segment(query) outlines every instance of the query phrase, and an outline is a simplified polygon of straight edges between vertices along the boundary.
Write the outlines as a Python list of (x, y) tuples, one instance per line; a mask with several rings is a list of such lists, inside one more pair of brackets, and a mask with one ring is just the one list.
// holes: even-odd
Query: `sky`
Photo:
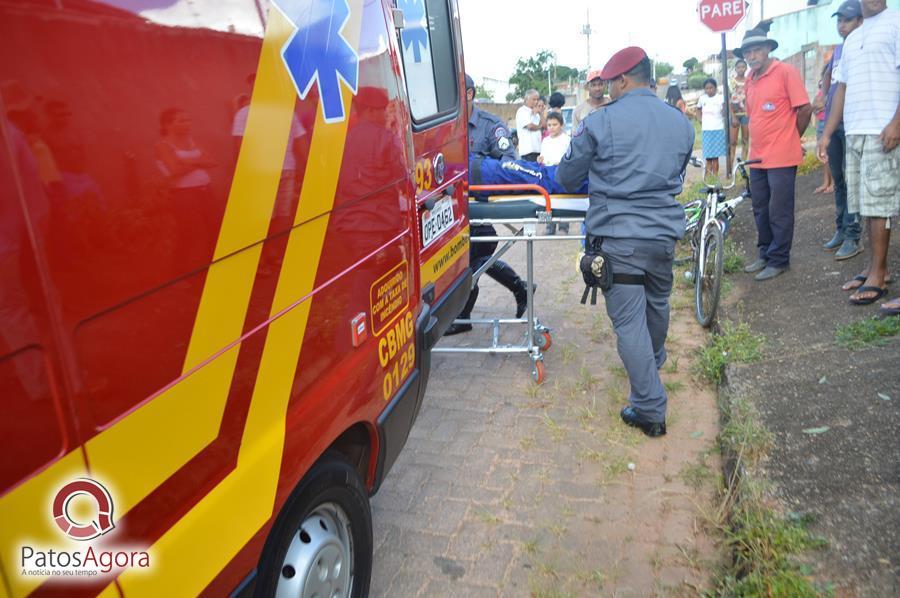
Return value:
[[(652, 58), (674, 64), (678, 73), (684, 61), (693, 56), (700, 59), (720, 51), (722, 39), (699, 22), (696, 0), (555, 0), (458, 0), (467, 73), (479, 80), (483, 77), (507, 80), (514, 71), (516, 62), (521, 57), (532, 56), (542, 49), (549, 49), (556, 54), (558, 64), (585, 69), (587, 61), (586, 37), (580, 33), (587, 20), (587, 10), (590, 6), (591, 42), (591, 68), (601, 68), (614, 52), (629, 45), (637, 45), (644, 48)], [(737, 47), (745, 30), (760, 20), (760, 5), (764, 4), (766, 18), (805, 8), (807, 0), (752, 0), (748, 15), (735, 31), (727, 35), (727, 48)]]

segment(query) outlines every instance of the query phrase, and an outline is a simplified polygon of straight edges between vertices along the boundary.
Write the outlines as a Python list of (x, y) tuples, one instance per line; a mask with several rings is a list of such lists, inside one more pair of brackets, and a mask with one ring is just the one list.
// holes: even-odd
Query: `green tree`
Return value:
[(551, 80), (554, 84), (559, 81), (566, 81), (572, 79), (580, 80), (584, 76), (582, 71), (576, 68), (556, 64), (556, 57), (550, 50), (541, 50), (536, 55), (526, 58), (521, 58), (517, 61), (515, 70), (508, 82), (515, 87), (512, 93), (507, 94), (506, 99), (509, 103), (521, 98), (528, 89), (535, 89), (544, 95), (549, 95), (553, 91), (549, 88)]
[(493, 101), (494, 97), (493, 92), (489, 90), (482, 85), (476, 85), (475, 90), (475, 98), (484, 100)]
[(703, 82), (711, 76), (703, 71), (694, 71), (688, 76), (687, 80), (688, 88), (698, 90), (703, 88)]
[(683, 64), (683, 66), (686, 70), (689, 73), (693, 72), (700, 64), (699, 60), (693, 57), (686, 60)]
[(655, 65), (655, 73), (657, 78), (661, 78), (666, 77), (674, 71), (674, 66), (669, 63), (665, 62), (656, 62)]

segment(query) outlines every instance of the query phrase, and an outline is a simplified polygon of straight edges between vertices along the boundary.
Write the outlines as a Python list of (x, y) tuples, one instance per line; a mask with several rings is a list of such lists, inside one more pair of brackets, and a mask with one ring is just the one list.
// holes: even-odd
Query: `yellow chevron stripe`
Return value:
[[(324, 122), (321, 112), (317, 110), (317, 118), (309, 154), (317, 160), (307, 168), (295, 223), (303, 225), (294, 228), (290, 236), (270, 315), (289, 309), (270, 324), (239, 453), (237, 468), (174, 526), (151, 548), (164, 570), (164, 574), (150, 575), (128, 570), (118, 580), (126, 594), (155, 596), (170, 593), (193, 595), (201, 591), (272, 516), (282, 460), (287, 407), (307, 326), (312, 300), (309, 296), (313, 290), (341, 165), (348, 121), (330, 124)], [(354, 0), (344, 34), (350, 44), (357, 47), (361, 22), (362, 0)], [(352, 96), (348, 89), (343, 89), (344, 105), (349, 107)]]
[[(294, 29), (276, 10), (273, 14), (264, 40), (246, 129), (215, 253), (215, 261), (208, 272), (183, 369), (186, 373), (241, 336), (262, 249), (261, 240), (266, 236), (275, 202), (295, 104), (295, 90), (281, 62), (280, 48)], [(116, 507), (123, 514), (139, 502), (218, 436), (240, 348), (235, 345), (212, 362), (201, 368), (167, 392), (151, 401), (87, 443), (88, 459), (95, 474), (116, 484)]]
[[(85, 443), (91, 466), (91, 474), (86, 471), (80, 447), (0, 499), (0, 544), (3, 562), (10, 565), (8, 577), (13, 595), (23, 595), (44, 581), (39, 578), (22, 578), (14, 571), (20, 545), (26, 539), (34, 544), (59, 545), (63, 539), (49, 514), (49, 504), (59, 487), (74, 478), (92, 474), (109, 487), (115, 502), (116, 517), (120, 518), (218, 436), (238, 353), (237, 345)], [(267, 233), (276, 196), (297, 93), (281, 61), (280, 49), (294, 29), (277, 11), (272, 11), (260, 58), (247, 125), (215, 253), (216, 262), (209, 269), (184, 366), (184, 374), (241, 336), (261, 251), (260, 241)]]

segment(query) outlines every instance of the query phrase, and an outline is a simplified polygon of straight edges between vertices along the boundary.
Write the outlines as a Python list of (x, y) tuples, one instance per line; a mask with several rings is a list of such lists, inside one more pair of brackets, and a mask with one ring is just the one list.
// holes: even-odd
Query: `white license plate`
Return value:
[(451, 198), (448, 197), (436, 202), (434, 207), (431, 211), (427, 211), (422, 214), (422, 228), (423, 248), (427, 247), (444, 233), (451, 228), (454, 222), (453, 206), (453, 202)]

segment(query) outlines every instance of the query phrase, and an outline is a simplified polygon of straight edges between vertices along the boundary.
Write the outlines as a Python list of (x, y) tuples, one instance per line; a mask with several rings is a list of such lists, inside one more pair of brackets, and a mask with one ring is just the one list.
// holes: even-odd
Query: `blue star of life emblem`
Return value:
[(413, 58), (415, 63), (422, 63), (422, 52), (428, 48), (428, 35), (426, 29), (426, 17), (425, 13), (424, 0), (399, 0), (398, 5), (403, 12), (405, 25), (401, 33), (402, 42), (405, 49), (413, 51)]
[(346, 115), (340, 84), (341, 79), (355, 95), (358, 89), (359, 55), (341, 32), (349, 19), (350, 10), (348, 0), (274, 0), (274, 4), (296, 29), (281, 48), (281, 55), (301, 100), (305, 99), (314, 83), (318, 83), (319, 99), (325, 122), (330, 123), (344, 121)]

